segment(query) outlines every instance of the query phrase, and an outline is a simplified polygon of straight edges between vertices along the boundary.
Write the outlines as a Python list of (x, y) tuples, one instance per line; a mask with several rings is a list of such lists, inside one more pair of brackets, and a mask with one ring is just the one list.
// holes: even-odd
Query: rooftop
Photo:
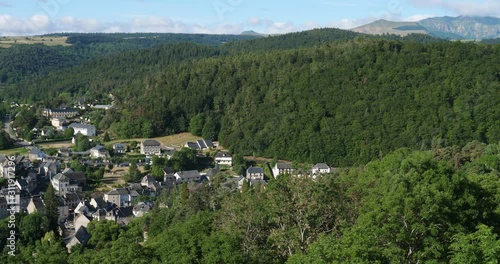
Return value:
[(151, 139), (149, 139), (142, 141), (141, 145), (142, 144), (144, 146), (161, 146), (161, 143), (159, 141)]

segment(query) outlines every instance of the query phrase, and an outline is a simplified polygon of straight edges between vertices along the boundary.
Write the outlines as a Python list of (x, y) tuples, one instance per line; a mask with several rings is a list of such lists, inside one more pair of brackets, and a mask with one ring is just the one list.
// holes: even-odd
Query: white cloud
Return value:
[(330, 23), (330, 26), (333, 27), (343, 29), (351, 29), (362, 25), (367, 23), (369, 21), (366, 21), (358, 19), (346, 19), (346, 18), (339, 21), (334, 22)]
[(19, 18), (13, 17), (9, 15), (4, 14), (0, 14), (0, 31), (2, 35), (27, 35), (50, 32), (53, 26), (52, 22), (51, 22), (49, 17), (45, 15), (39, 14), (34, 15), (28, 18)]
[(61, 18), (57, 20), (57, 30), (65, 32), (99, 32), (104, 30), (105, 26), (101, 24), (98, 20), (94, 19), (79, 19), (71, 16), (67, 16)]
[(262, 21), (261, 20), (260, 18), (256, 17), (250, 17), (248, 20), (248, 21), (251, 25), (256, 26), (260, 25)]
[(402, 20), (405, 21), (415, 22), (432, 17), (435, 17), (435, 15), (421, 14), (417, 14), (413, 15)]

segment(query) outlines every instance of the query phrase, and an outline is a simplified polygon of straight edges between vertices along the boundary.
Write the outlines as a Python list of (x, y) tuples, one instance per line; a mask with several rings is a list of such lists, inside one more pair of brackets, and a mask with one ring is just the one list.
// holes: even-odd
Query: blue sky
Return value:
[(414, 21), (431, 16), (487, 15), (500, 17), (500, 0), (375, 0), (369, 1), (317, 0), (293, 0), (289, 1), (275, 0), (183, 0), (68, 0), (0, 0), (0, 35), (29, 35), (56, 32), (157, 32), (237, 34), (245, 30), (253, 30), (263, 33), (284, 33), (320, 27), (336, 27), (348, 29), (380, 19), (395, 20), (410, 20)]

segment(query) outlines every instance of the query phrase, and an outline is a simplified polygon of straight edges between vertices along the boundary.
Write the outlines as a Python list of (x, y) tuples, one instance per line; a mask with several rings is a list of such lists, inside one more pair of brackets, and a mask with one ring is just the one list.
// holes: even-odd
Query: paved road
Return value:
[(10, 135), (11, 139), (12, 139), (15, 141), (15, 145), (22, 147), (29, 146), (31, 145), (27, 142), (23, 140), (19, 140), (16, 136), (14, 132), (11, 128), (11, 119), (10, 115), (5, 115), (3, 119), (3, 125), (4, 123), (3, 130), (6, 132)]

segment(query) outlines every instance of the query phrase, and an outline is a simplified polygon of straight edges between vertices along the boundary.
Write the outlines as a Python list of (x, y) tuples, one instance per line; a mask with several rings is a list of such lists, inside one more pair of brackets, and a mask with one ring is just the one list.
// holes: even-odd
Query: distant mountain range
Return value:
[(398, 22), (383, 20), (378, 20), (366, 25), (351, 29), (356, 32), (371, 34), (395, 34), (404, 36), (413, 33), (417, 33), (428, 34), (433, 36), (442, 38), (463, 40), (468, 39), (475, 39), (475, 40), (500, 38), (500, 18), (494, 17), (468, 16), (450, 17), (437, 17), (424, 19), (416, 22)]

